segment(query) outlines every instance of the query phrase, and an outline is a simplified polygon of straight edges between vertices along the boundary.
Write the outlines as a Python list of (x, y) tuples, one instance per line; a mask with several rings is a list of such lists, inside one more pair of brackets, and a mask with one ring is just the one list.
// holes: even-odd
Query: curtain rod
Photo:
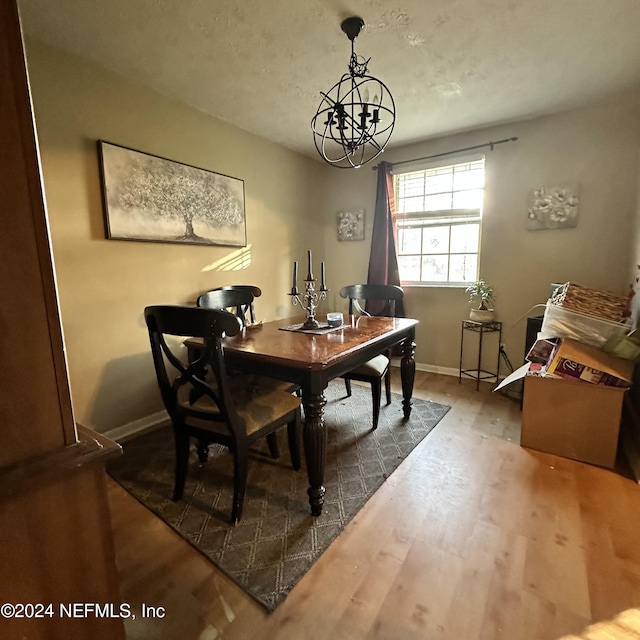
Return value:
[[(392, 167), (403, 164), (426, 160), (453, 154), (474, 150), (481, 148), (488, 147), (493, 151), (494, 146), (505, 143), (517, 141), (517, 137), (508, 138), (496, 141), (490, 141), (486, 143), (468, 147), (435, 154), (429, 156), (391, 163), (389, 163)], [(376, 171), (379, 165), (377, 165), (371, 168)]]

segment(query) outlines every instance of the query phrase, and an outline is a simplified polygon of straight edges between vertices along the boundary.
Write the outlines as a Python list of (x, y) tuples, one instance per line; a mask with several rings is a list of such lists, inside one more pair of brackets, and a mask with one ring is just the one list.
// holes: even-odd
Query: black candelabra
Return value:
[(326, 299), (327, 292), (325, 274), (325, 263), (321, 261), (321, 283), (319, 291), (315, 291), (315, 284), (316, 280), (313, 276), (312, 267), (312, 253), (308, 249), (308, 273), (304, 282), (305, 286), (304, 293), (300, 293), (297, 287), (297, 277), (298, 263), (294, 261), (293, 268), (293, 277), (292, 288), (290, 294), (293, 305), (300, 305), (306, 314), (306, 320), (303, 325), (302, 329), (318, 329), (320, 326), (315, 317), (315, 312), (320, 301)]

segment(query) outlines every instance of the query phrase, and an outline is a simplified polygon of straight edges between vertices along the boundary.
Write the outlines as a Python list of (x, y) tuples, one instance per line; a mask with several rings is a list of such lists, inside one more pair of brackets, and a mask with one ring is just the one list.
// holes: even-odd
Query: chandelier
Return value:
[(348, 71), (327, 93), (321, 92), (322, 100), (311, 122), (316, 148), (325, 161), (338, 168), (357, 168), (375, 158), (383, 151), (391, 136), (395, 122), (395, 104), (392, 96), (385, 84), (373, 76), (368, 75), (367, 66), (371, 58), (365, 60), (354, 52), (354, 41), (364, 26), (364, 21), (358, 17), (350, 17), (341, 22), (341, 28), (351, 42), (351, 56), (348, 67)]

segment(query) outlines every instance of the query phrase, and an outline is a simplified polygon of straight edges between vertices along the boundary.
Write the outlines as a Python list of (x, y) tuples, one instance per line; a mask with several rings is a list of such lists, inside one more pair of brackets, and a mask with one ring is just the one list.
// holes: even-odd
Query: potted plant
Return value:
[(481, 279), (467, 286), (465, 291), (470, 294), (469, 302), (479, 301), (477, 308), (472, 308), (470, 312), (470, 319), (479, 322), (487, 322), (493, 320), (494, 311), (492, 307), (495, 300), (495, 295), (491, 286)]

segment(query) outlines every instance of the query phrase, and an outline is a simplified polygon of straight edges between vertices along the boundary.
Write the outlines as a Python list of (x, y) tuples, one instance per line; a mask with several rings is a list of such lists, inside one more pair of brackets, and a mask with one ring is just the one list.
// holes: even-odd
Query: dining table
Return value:
[[(324, 503), (325, 489), (323, 485), (327, 442), (327, 431), (324, 418), (324, 408), (327, 402), (325, 392), (330, 381), (346, 373), (382, 353), (386, 353), (396, 345), (400, 345), (401, 353), (400, 371), (401, 375), (403, 418), (408, 421), (411, 413), (412, 397), (415, 374), (415, 330), (418, 320), (409, 318), (347, 315), (340, 327), (324, 327), (314, 330), (305, 330), (302, 326), (304, 318), (289, 318), (246, 326), (236, 336), (228, 336), (223, 339), (224, 356), (229, 368), (292, 382), (301, 388), (304, 413), (303, 440), (309, 487), (307, 492), (312, 515), (320, 516)], [(185, 342), (188, 349), (197, 349), (198, 343), (192, 339)]]

